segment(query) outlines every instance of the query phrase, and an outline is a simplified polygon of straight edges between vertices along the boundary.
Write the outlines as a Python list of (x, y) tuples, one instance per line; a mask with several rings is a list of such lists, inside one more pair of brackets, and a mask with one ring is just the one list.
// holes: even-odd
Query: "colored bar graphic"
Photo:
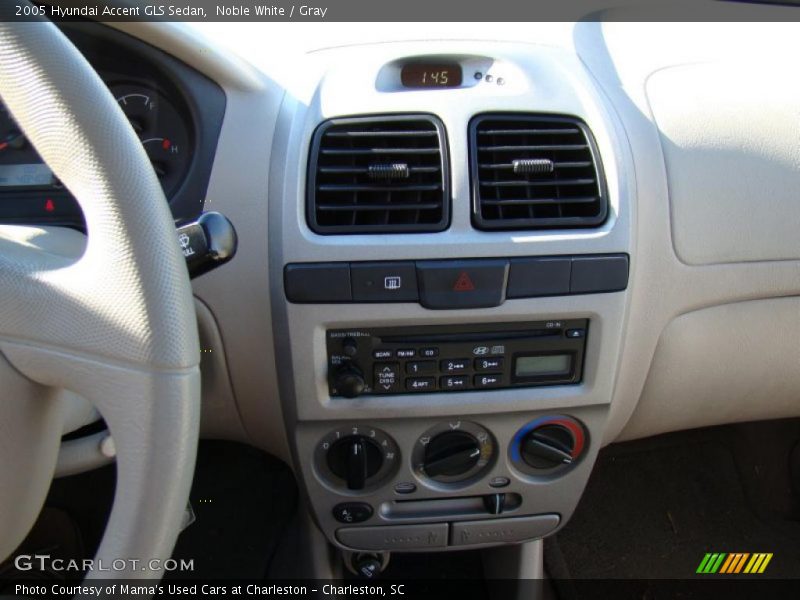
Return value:
[(737, 554), (729, 554), (727, 558), (720, 569), (720, 573), (729, 573), (732, 566), (735, 563), (738, 556)]
[(698, 567), (696, 571), (696, 573), (706, 573), (706, 569), (708, 562), (709, 562), (712, 555), (710, 553), (706, 553), (703, 559)]
[(762, 562), (760, 567), (758, 571), (759, 574), (764, 572), (768, 564), (771, 560), (773, 556), (773, 553), (770, 553), (766, 554), (763, 562)]
[(736, 574), (740, 573), (745, 564), (745, 561), (749, 558), (750, 554), (748, 553), (741, 553), (738, 561), (734, 567), (732, 567), (731, 572)]
[(699, 574), (757, 574), (764, 573), (767, 566), (773, 557), (773, 553), (706, 553), (696, 571)]
[(726, 553), (707, 553), (696, 572), (704, 574), (713, 574), (717, 572), (726, 556)]

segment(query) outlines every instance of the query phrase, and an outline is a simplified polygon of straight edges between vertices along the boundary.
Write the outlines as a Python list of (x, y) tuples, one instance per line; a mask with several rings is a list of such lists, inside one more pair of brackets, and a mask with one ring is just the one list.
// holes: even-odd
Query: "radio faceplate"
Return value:
[(456, 325), (328, 330), (326, 336), (329, 392), (332, 397), (347, 397), (428, 392), (450, 392), (567, 384), (576, 384), (581, 382), (585, 344), (589, 326), (588, 319), (561, 320), (472, 325)]

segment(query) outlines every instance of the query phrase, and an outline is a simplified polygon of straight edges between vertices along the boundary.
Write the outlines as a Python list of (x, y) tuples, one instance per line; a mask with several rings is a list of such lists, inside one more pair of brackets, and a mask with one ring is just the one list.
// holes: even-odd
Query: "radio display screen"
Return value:
[(553, 354), (547, 355), (518, 356), (515, 361), (514, 374), (516, 378), (529, 378), (546, 376), (567, 375), (571, 373), (572, 367), (572, 358), (571, 354)]

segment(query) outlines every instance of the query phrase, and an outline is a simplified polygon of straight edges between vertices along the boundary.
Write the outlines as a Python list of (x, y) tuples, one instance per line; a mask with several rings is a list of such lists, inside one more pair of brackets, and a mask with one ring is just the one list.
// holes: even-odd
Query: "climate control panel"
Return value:
[(380, 420), (373, 422), (344, 422), (332, 427), (324, 423), (313, 424), (298, 449), (313, 447), (313, 477), (306, 479), (320, 526), (341, 547), (358, 551), (419, 551), (442, 547), (481, 546), (534, 539), (550, 533), (572, 512), (578, 496), (574, 481), (588, 478), (596, 449), (590, 449), (588, 429), (600, 419), (600, 411), (582, 409), (577, 416), (553, 413), (506, 415), (477, 415), (467, 418)]
[(366, 329), (354, 328), (327, 331), (328, 380), (330, 396), (351, 398), (363, 395), (432, 392), (450, 392), (579, 383), (581, 379), (585, 345), (590, 323), (585, 319), (562, 320), (498, 324)]

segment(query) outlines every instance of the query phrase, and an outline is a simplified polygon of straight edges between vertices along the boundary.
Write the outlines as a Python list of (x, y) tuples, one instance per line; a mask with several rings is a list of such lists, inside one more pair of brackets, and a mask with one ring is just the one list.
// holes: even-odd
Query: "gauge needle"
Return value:
[(8, 135), (0, 144), (0, 151), (4, 150), (10, 147), (15, 149), (19, 149), (23, 147), (25, 142), (25, 138), (24, 134), (20, 133), (13, 133)]

